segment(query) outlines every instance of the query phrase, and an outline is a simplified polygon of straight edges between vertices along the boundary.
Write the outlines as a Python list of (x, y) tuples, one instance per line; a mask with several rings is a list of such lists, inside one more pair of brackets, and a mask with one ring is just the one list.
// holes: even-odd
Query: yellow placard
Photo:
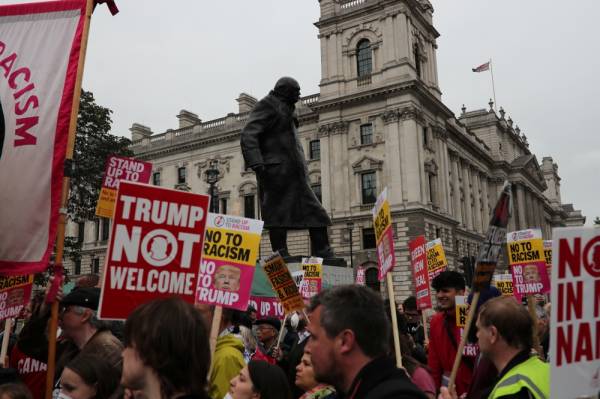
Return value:
[[(503, 296), (513, 296), (513, 284), (512, 279), (495, 279), (494, 283), (496, 287), (502, 295)], [(508, 277), (512, 277), (509, 274)]]
[(508, 243), (509, 264), (520, 264), (534, 262), (542, 260), (545, 261), (544, 254), (543, 241), (540, 239), (530, 239), (526, 240), (522, 240)]
[(388, 227), (391, 226), (391, 215), (388, 200), (384, 200), (374, 219), (374, 229), (376, 237), (376, 241), (378, 242), (382, 239), (383, 234)]
[(96, 209), (96, 216), (107, 218), (113, 218), (115, 204), (117, 196), (117, 190), (104, 187), (102, 187)]
[(441, 239), (437, 239), (428, 243), (427, 244), (427, 262), (430, 279), (443, 271), (448, 267), (448, 263), (446, 258)]
[(235, 262), (241, 264), (245, 264), (254, 267), (258, 254), (259, 245), (261, 237), (259, 234), (254, 234), (242, 232), (237, 232), (230, 230), (211, 227), (207, 227), (205, 236), (204, 249), (204, 255), (213, 259), (217, 259)]
[(466, 321), (468, 314), (469, 310), (469, 306), (467, 302), (467, 296), (455, 296), (455, 302), (456, 308), (455, 306), (456, 316), (456, 325), (459, 327), (463, 327), (466, 325)]
[(22, 286), (33, 283), (34, 274), (29, 275), (13, 276), (0, 276), (0, 291), (16, 288)]
[(302, 264), (302, 268), (304, 272), (304, 278), (307, 279), (307, 278), (312, 279), (318, 279), (322, 278), (322, 265), (319, 263), (316, 263), (312, 264)]

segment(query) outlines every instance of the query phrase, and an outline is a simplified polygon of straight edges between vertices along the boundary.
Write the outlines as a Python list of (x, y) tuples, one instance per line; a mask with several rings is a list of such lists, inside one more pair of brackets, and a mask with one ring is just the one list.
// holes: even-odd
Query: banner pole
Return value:
[(490, 70), (492, 85), (494, 101), (494, 109), (497, 109), (497, 104), (495, 91), (495, 87), (493, 73), (492, 59), (490, 57)]
[(475, 313), (476, 308), (479, 301), (480, 293), (479, 291), (473, 293), (473, 297), (472, 299), (464, 329), (458, 349), (455, 358), (448, 385), (448, 389), (452, 391), (454, 386), (459, 366), (462, 359), (462, 355)]
[(3, 368), (8, 368), (7, 355), (8, 347), (13, 324), (13, 318), (8, 318), (5, 322), (4, 334), (3, 336), (2, 345), (0, 353), (0, 363)]
[(426, 312), (425, 314), (426, 309), (423, 309), (422, 312), (422, 322), (424, 331), (424, 335), (425, 343), (426, 348), (428, 348), (429, 343), (428, 332), (427, 321)]
[[(89, 29), (93, 7), (93, 0), (87, 0), (85, 14), (83, 22), (83, 29), (80, 48), (77, 73), (73, 96), (66, 152), (66, 160), (72, 160), (74, 151), (78, 115), (82, 80), (89, 33)], [(45, 399), (51, 399), (54, 382), (56, 355), (56, 339), (58, 323), (58, 310), (59, 304), (55, 298), (51, 306), (51, 315), (48, 333), (48, 356)], [(61, 206), (59, 212), (59, 216), (56, 243), (55, 267), (62, 267), (66, 221), (66, 210), (69, 193), (70, 183), (70, 177), (66, 174), (63, 178), (61, 200)]]
[(397, 320), (396, 308), (394, 296), (393, 282), (391, 274), (389, 272), (386, 274), (386, 278), (391, 315), (393, 336), (395, 352), (396, 360), (396, 366), (400, 369), (402, 366), (402, 358), (400, 346), (399, 334)]
[(285, 328), (285, 324), (288, 316), (287, 313), (284, 317), (279, 333), (277, 342), (276, 347), (279, 347), (282, 339), (283, 337), (283, 333)]
[(219, 332), (220, 334), (219, 328), (221, 323), (222, 315), (222, 307), (218, 305), (215, 305), (213, 315), (211, 327), (209, 340), (211, 360), (208, 375), (209, 379), (212, 372), (214, 361), (213, 357), (216, 349), (216, 342), (218, 338)]
[(538, 320), (536, 310), (535, 297), (532, 295), (527, 295), (527, 299), (528, 309), (533, 322), (532, 329), (532, 339), (533, 347), (536, 351), (540, 359), (544, 360), (544, 354), (539, 341), (537, 324)]

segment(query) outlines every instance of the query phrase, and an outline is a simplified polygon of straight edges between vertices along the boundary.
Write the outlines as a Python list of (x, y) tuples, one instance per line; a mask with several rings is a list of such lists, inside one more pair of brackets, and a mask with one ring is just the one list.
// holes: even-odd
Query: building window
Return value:
[(365, 273), (365, 282), (366, 286), (372, 289), (377, 292), (380, 292), (380, 283), (378, 277), (378, 269), (374, 267), (370, 268), (368, 268)]
[(309, 152), (311, 161), (312, 160), (319, 160), (320, 158), (320, 140), (314, 140), (310, 141), (310, 152)]
[(362, 204), (371, 204), (376, 202), (377, 195), (376, 190), (376, 175), (374, 171), (373, 172), (369, 172), (361, 174), (361, 180)]
[(100, 221), (99, 219), (95, 219), (94, 221), (95, 235), (95, 241), (99, 241), (100, 239)]
[(431, 203), (435, 203), (435, 175), (431, 174), (428, 174), (429, 195), (429, 202)]
[(244, 217), (254, 219), (255, 217), (255, 197), (252, 193), (251, 195), (245, 195), (244, 198)]
[(159, 172), (154, 172), (152, 177), (153, 185), (158, 186), (162, 185), (161, 184), (161, 173)]
[(373, 142), (373, 125), (371, 124), (365, 124), (360, 126), (360, 137), (361, 145), (372, 144)]
[(422, 77), (421, 64), (421, 56), (419, 48), (417, 44), (415, 44), (413, 51), (414, 58), (415, 62), (415, 67), (417, 75), (420, 79)]
[(98, 274), (100, 270), (99, 263), (100, 259), (99, 258), (96, 258), (92, 259), (92, 273)]
[(423, 146), (426, 148), (428, 148), (430, 143), (429, 142), (429, 138), (428, 131), (427, 127), (423, 127), (422, 130), (423, 142)]
[(186, 183), (187, 173), (186, 167), (180, 167), (177, 169), (178, 173), (178, 184), (182, 184)]
[(316, 196), (320, 203), (322, 203), (322, 199), (321, 184), (319, 183), (315, 183), (317, 184), (312, 184), (311, 187)]
[(81, 259), (77, 259), (76, 261), (75, 259), (74, 274), (77, 275), (81, 274)]
[(220, 206), (220, 213), (223, 214), (227, 214), (227, 198), (222, 198), (219, 200)]
[(85, 234), (85, 223), (83, 222), (79, 222), (78, 225), (78, 242), (80, 245), (84, 243)]
[(357, 48), (357, 71), (358, 77), (369, 76), (372, 72), (372, 53), (370, 43), (368, 39), (363, 39), (358, 43)]
[(101, 230), (101, 240), (104, 241), (108, 240), (109, 236), (110, 226), (110, 219), (108, 218), (101, 218), (102, 223)]
[(376, 238), (375, 233), (373, 228), (363, 228), (362, 233), (362, 237), (363, 249), (372, 249), (376, 248)]

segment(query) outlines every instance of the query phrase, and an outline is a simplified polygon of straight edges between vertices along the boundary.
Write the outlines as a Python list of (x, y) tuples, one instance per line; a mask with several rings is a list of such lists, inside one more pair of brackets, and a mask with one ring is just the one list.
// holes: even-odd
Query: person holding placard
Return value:
[(278, 338), (279, 330), (282, 328), (280, 320), (274, 317), (266, 317), (268, 318), (259, 319), (255, 322), (257, 339), (259, 341), (257, 349), (251, 360), (264, 360), (271, 364), (276, 364), (279, 351), (276, 347)]
[[(465, 294), (465, 281), (462, 275), (455, 271), (443, 271), (432, 282), (432, 286), (436, 293), (437, 302), (440, 311), (431, 318), (430, 331), (428, 365), (438, 388), (447, 385), (462, 334), (462, 328), (457, 326), (455, 309), (456, 303), (454, 297)], [(463, 354), (456, 380), (456, 389), (459, 395), (467, 393), (470, 385), (474, 366), (474, 359), (477, 353), (474, 345), (467, 346), (468, 351)]]

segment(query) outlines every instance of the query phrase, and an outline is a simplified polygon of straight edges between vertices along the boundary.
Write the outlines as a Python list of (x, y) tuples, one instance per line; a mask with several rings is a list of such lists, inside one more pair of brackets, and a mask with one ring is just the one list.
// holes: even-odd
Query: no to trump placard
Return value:
[(152, 163), (137, 160), (130, 158), (121, 157), (114, 155), (110, 155), (107, 159), (103, 182), (96, 209), (96, 216), (108, 218), (112, 218), (116, 199), (120, 181), (128, 181), (142, 183), (148, 183), (151, 177)]
[(34, 275), (15, 276), (0, 276), (0, 320), (4, 320), (8, 318), (14, 318), (18, 317), (22, 310), (30, 301), (32, 291)]
[(427, 261), (429, 277), (430, 281), (434, 279), (438, 275), (447, 269), (448, 265), (441, 239), (438, 238), (434, 240), (427, 242), (426, 246), (427, 256)]
[(552, 272), (550, 340), (551, 384), (552, 398), (570, 399), (587, 397), (595, 399), (600, 391), (600, 228), (585, 228), (557, 228), (553, 230), (553, 263)]
[(0, 6), (0, 275), (18, 275), (40, 272), (47, 269), (56, 238), (70, 120), (85, 18), (86, 0), (72, 0), (10, 5)]
[(273, 289), (276, 293), (284, 309), (286, 315), (296, 310), (300, 311), (304, 309), (304, 302), (295, 281), (294, 281), (286, 264), (282, 257), (277, 252), (265, 259), (263, 268), (272, 285)]
[(205, 195), (193, 194), (181, 191), (122, 181), (119, 190), (107, 253), (99, 312), (100, 317), (106, 319), (125, 319), (137, 305), (161, 297), (179, 296), (186, 301), (193, 304), (198, 283), (198, 273), (201, 260), (209, 197)]
[(356, 275), (356, 279), (355, 283), (358, 285), (365, 285), (365, 268), (363, 267), (358, 267), (357, 270)]
[(507, 233), (507, 242), (510, 268), (513, 279), (513, 292), (519, 302), (523, 295), (543, 294), (550, 290), (550, 284), (547, 273), (541, 230), (537, 229), (529, 229)]
[(409, 242), (409, 248), (411, 260), (417, 305), (418, 309), (427, 309), (432, 307), (431, 295), (429, 283), (429, 275), (427, 266), (426, 243), (424, 236), (418, 236), (417, 238)]
[(323, 276), (322, 268), (323, 258), (315, 257), (310, 257), (308, 258), (302, 258), (303, 280), (300, 289), (301, 294), (304, 299), (309, 299), (316, 295), (321, 291), (322, 285), (322, 274)]
[(209, 214), (206, 229), (203, 259), (200, 266), (199, 282), (196, 302), (205, 304), (216, 305), (245, 311), (248, 305), (262, 231), (263, 221), (233, 216), (217, 214)]
[(379, 266), (379, 273), (378, 277), (380, 281), (383, 281), (386, 275), (393, 267), (395, 263), (394, 241), (392, 229), (391, 214), (389, 204), (387, 200), (387, 189), (386, 187), (378, 197), (375, 206), (372, 211), (377, 247), (376, 247)]

